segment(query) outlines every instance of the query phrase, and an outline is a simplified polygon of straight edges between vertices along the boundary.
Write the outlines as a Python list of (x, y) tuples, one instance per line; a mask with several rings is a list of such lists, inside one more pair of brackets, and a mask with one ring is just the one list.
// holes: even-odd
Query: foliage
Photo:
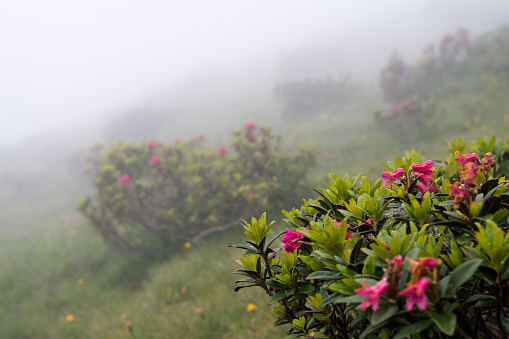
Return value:
[(293, 117), (308, 116), (313, 114), (320, 110), (328, 109), (336, 105), (343, 104), (349, 100), (356, 89), (350, 82), (350, 76), (341, 75), (337, 80), (329, 76), (313, 80), (309, 79), (297, 81), (286, 81), (278, 83), (275, 87), (274, 92), (276, 99), (283, 104), (283, 112), (285, 116)]
[[(272, 224), (267, 224), (265, 215), (244, 223), (245, 233), (249, 239), (245, 244), (231, 245), (246, 251), (238, 262), (243, 267), (233, 273), (245, 276), (235, 290), (259, 285), (268, 295), (277, 318), (275, 325), (290, 325), (287, 338), (307, 337), (354, 338), (507, 338), (509, 334), (509, 218), (509, 197), (506, 167), (509, 154), (508, 144), (491, 137), (470, 143), (471, 153), (461, 153), (467, 149), (464, 140), (457, 139), (449, 143), (449, 159), (437, 168), (432, 159), (421, 163), (420, 155), (415, 151), (386, 164), (382, 178), (373, 183), (360, 175), (355, 177), (331, 175), (332, 183), (316, 191), (321, 196), (304, 202), (301, 208), (283, 212), (288, 229), (270, 240), (266, 239)], [(282, 250), (272, 246), (281, 234), (284, 246)]]
[[(380, 109), (375, 110), (374, 114), (376, 123), (378, 127), (391, 133), (391, 135), (401, 141), (407, 141), (416, 137), (415, 133), (429, 132), (435, 125), (434, 120), (436, 113), (436, 106), (434, 102), (425, 100), (417, 96), (402, 100), (401, 104), (391, 106), (387, 112)], [(411, 131), (412, 135), (410, 135), (405, 131)]]
[(454, 34), (446, 34), (442, 37), (437, 54), (434, 44), (431, 43), (423, 49), (421, 58), (416, 64), (412, 65), (405, 63), (400, 55), (395, 51), (389, 59), (385, 68), (381, 71), (380, 78), (380, 84), (386, 101), (390, 104), (397, 104), (406, 99), (415, 95), (428, 99), (430, 98), (436, 88), (441, 85), (446, 77), (457, 72), (456, 70), (464, 59), (468, 56), (472, 48), (470, 42), (468, 29), (460, 29)]
[[(173, 144), (162, 144), (155, 141), (139, 144), (120, 142), (113, 144), (104, 151), (99, 146), (94, 149), (90, 158), (92, 164), (90, 171), (95, 188), (94, 195), (81, 203), (81, 211), (108, 243), (118, 250), (142, 257), (157, 257), (179, 249), (186, 242), (195, 243), (210, 233), (224, 230), (236, 224), (239, 218), (250, 213), (254, 213), (267, 203), (278, 205), (291, 202), (298, 190), (314, 157), (312, 152), (302, 147), (298, 155), (291, 155), (281, 150), (280, 139), (273, 136), (269, 127), (257, 128), (254, 123), (248, 122), (245, 129), (236, 129), (230, 148), (222, 146), (216, 151), (205, 148), (201, 137), (185, 141), (177, 141)], [(275, 190), (281, 185), (285, 188), (281, 191)]]

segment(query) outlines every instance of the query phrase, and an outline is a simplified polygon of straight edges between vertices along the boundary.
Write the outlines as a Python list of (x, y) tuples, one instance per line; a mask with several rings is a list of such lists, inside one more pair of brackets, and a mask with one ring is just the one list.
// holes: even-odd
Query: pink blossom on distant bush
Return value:
[(123, 174), (125, 175), (120, 176), (118, 180), (118, 184), (123, 186), (131, 184), (130, 183), (130, 176), (127, 174)]
[(225, 155), (227, 151), (227, 148), (224, 146), (220, 146), (218, 149), (218, 153), (220, 157), (221, 155), (221, 157)]
[(251, 133), (249, 136), (249, 140), (252, 142), (256, 142), (257, 138), (256, 139), (256, 135), (255, 133)]
[(247, 122), (246, 122), (245, 126), (246, 130), (252, 130), (256, 129), (256, 124), (254, 122), (250, 121), (249, 121)]
[(390, 111), (395, 114), (403, 114), (403, 110), (402, 108), (398, 106), (393, 105), (390, 107)]
[(418, 280), (416, 284), (409, 283), (407, 288), (400, 293), (400, 296), (408, 297), (406, 305), (406, 309), (409, 313), (411, 311), (416, 303), (419, 309), (423, 311), (427, 308), (427, 298), (425, 294), (425, 291), (429, 285), (429, 280), (425, 277)]
[(411, 105), (411, 101), (407, 99), (405, 101), (404, 99), (401, 103), (402, 106), (405, 107), (409, 107)]
[(383, 170), (385, 174), (382, 175), (382, 178), (386, 180), (385, 184), (384, 182), (384, 186), (391, 185), (391, 189), (392, 187), (392, 183), (403, 176), (404, 175), (404, 171), (403, 168), (399, 168), (391, 172), (386, 172), (388, 171), (384, 168)]
[(150, 164), (151, 162), (151, 166), (155, 166), (159, 165), (162, 161), (162, 160), (159, 156), (155, 155), (151, 158)]
[(179, 144), (181, 141), (181, 139), (179, 138), (175, 138), (174, 140), (174, 144)]
[(248, 196), (253, 196), (254, 195), (254, 191), (255, 190), (251, 189), (248, 191)]
[(386, 280), (381, 280), (373, 286), (368, 286), (366, 282), (362, 280), (362, 288), (356, 289), (355, 292), (358, 295), (366, 297), (362, 303), (359, 308), (362, 310), (364, 310), (369, 307), (372, 306), (373, 311), (377, 312), (380, 297), (381, 297), (389, 285)]
[(284, 243), (283, 250), (288, 253), (292, 253), (296, 250), (300, 249), (304, 244), (296, 241), (295, 242), (293, 241), (304, 237), (304, 235), (298, 232), (294, 231), (291, 230), (285, 227), (287, 232), (283, 235), (282, 240), (283, 245)]
[(198, 140), (203, 140), (204, 138), (203, 134), (201, 133), (200, 132), (197, 136)]
[(151, 149), (155, 149), (160, 145), (155, 141), (150, 141), (147, 143), (147, 147)]

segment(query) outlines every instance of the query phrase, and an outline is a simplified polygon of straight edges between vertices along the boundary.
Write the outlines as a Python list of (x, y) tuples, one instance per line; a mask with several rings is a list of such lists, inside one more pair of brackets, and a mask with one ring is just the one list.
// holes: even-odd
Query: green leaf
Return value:
[(322, 271), (318, 271), (312, 273), (307, 276), (306, 280), (314, 280), (312, 279), (321, 280), (337, 280), (341, 278), (342, 278), (342, 276), (337, 274), (340, 272)]
[(429, 320), (425, 320), (423, 321), (419, 321), (419, 322), (408, 325), (405, 326), (399, 329), (397, 335), (394, 336), (393, 339), (402, 339), (409, 336), (410, 335), (415, 333), (419, 333), (423, 330), (430, 326), (433, 322)]
[(336, 240), (330, 240), (325, 244), (324, 248), (326, 252), (332, 255), (341, 256), (343, 255), (344, 249), (344, 245), (343, 243)]
[(371, 319), (371, 324), (376, 325), (388, 319), (394, 315), (398, 311), (398, 307), (395, 305), (383, 305), (378, 308), (376, 312), (373, 312)]
[(476, 302), (486, 300), (496, 300), (496, 298), (495, 297), (490, 295), (489, 295), (478, 294), (474, 295), (465, 301), (464, 304)]
[(279, 291), (281, 292), (278, 292), (272, 296), (269, 302), (269, 305), (274, 303), (285, 298), (286, 297), (286, 293), (283, 291)]
[(450, 285), (450, 289), (456, 290), (460, 287), (466, 282), (473, 277), (476, 272), (482, 261), (481, 259), (474, 259), (469, 261), (465, 262), (456, 268), (451, 274)]
[(451, 337), (454, 333), (456, 325), (456, 315), (451, 313), (437, 313), (433, 315), (432, 320), (439, 329), (445, 334)]

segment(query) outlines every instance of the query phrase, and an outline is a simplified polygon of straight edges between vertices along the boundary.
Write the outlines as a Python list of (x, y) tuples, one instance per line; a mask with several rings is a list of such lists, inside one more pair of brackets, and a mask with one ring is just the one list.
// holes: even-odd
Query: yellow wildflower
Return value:
[(256, 310), (257, 308), (254, 304), (250, 303), (249, 303), (246, 308), (246, 311), (249, 312)]
[(66, 321), (69, 323), (73, 322), (74, 320), (74, 316), (72, 314), (68, 314), (66, 317)]

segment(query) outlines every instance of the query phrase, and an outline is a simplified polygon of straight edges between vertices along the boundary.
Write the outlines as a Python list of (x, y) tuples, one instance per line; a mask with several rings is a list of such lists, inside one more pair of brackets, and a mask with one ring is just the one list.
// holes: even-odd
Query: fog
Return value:
[(395, 48), (411, 60), (428, 41), (436, 41), (443, 33), (466, 27), (475, 35), (509, 22), (509, 2), (504, 0), (454, 1), (429, 0), (401, 1), (252, 1), (221, 0), (217, 1), (68, 1), (10, 1), (3, 4), (0, 11), (0, 146), (15, 146), (30, 138), (65, 131), (70, 133), (85, 126), (101, 128), (114, 116), (128, 107), (156, 102), (181, 105), (201, 99), (231, 100), (242, 87), (269, 91), (275, 81), (344, 71), (360, 81), (376, 82), (377, 73)]

